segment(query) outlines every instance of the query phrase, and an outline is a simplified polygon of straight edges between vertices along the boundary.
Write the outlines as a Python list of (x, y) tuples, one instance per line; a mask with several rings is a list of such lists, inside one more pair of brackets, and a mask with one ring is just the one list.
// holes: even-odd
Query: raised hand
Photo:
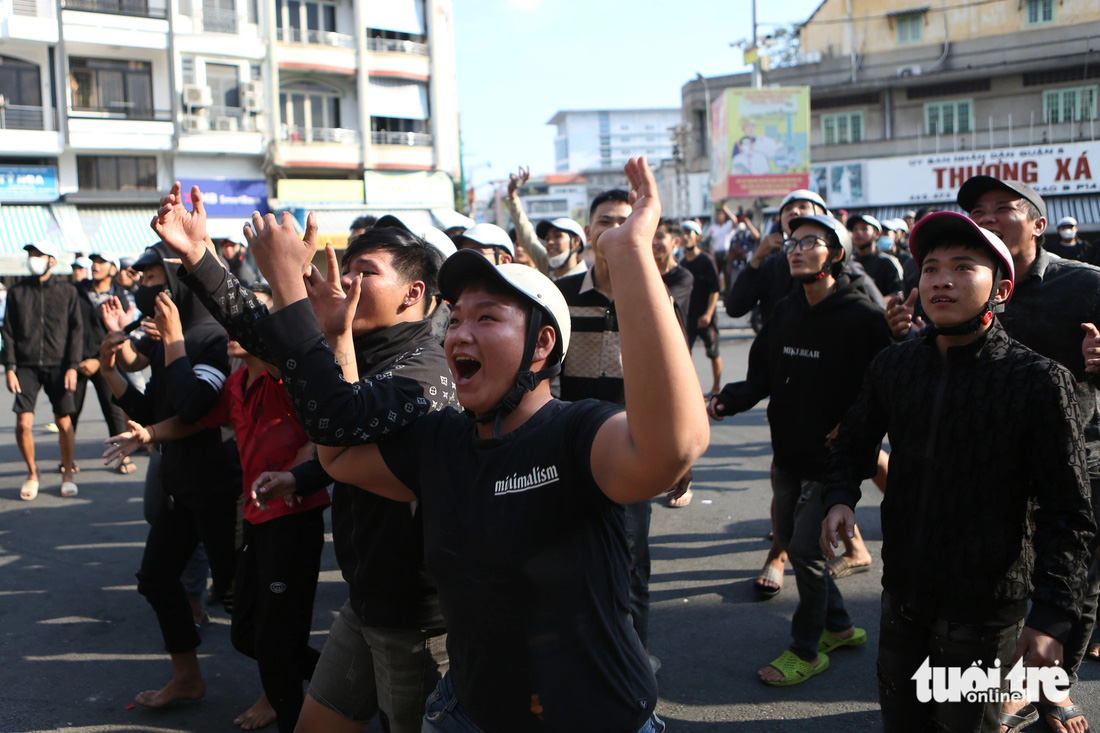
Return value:
[(523, 185), (528, 181), (530, 174), (530, 168), (518, 167), (518, 174), (512, 173), (509, 174), (509, 182), (507, 192), (508, 198), (514, 198), (516, 194), (519, 185)]
[(306, 275), (316, 252), (316, 240), (318, 228), (314, 211), (308, 214), (304, 239), (299, 237), (294, 229), (292, 216), (287, 212), (283, 212), (279, 221), (270, 213), (263, 217), (254, 211), (251, 226), (245, 226), (244, 234), (260, 271), (272, 287), (273, 311), (307, 297), (302, 275)]
[(178, 309), (167, 293), (162, 292), (157, 295), (155, 312), (156, 310), (155, 322), (157, 330), (163, 339), (167, 342), (182, 341), (184, 337)]
[(196, 267), (206, 252), (206, 214), (199, 186), (193, 186), (191, 190), (192, 211), (188, 211), (182, 201), (181, 185), (177, 180), (167, 196), (161, 198), (159, 210), (151, 223), (152, 228), (166, 245), (181, 258), (186, 269), (190, 271)]
[(346, 335), (350, 337), (353, 322), (361, 291), (362, 274), (350, 278), (351, 281), (346, 294), (341, 282), (339, 266), (335, 252), (331, 245), (327, 245), (325, 251), (329, 279), (322, 276), (317, 268), (311, 268), (305, 279), (305, 288), (322, 332), (329, 338)]
[(117, 468), (129, 456), (151, 440), (149, 432), (143, 425), (131, 420), (127, 420), (130, 430), (110, 437), (104, 440), (104, 444), (108, 446), (102, 455), (105, 465), (113, 468)]
[(105, 374), (114, 371), (116, 364), (117, 354), (119, 350), (128, 337), (123, 331), (116, 330), (108, 333), (101, 343), (99, 360), (101, 368)]
[(899, 340), (905, 338), (911, 330), (919, 331), (923, 329), (925, 324), (920, 317), (914, 317), (915, 307), (918, 296), (918, 288), (913, 288), (908, 297), (903, 302), (898, 295), (886, 296), (886, 311), (885, 315), (888, 326), (894, 338)]
[(603, 231), (599, 237), (599, 249), (604, 256), (611, 260), (619, 251), (642, 250), (651, 254), (653, 238), (661, 215), (661, 206), (656, 181), (645, 157), (629, 159), (624, 169), (630, 184), (629, 200), (632, 208), (630, 216), (619, 226)]
[(1081, 327), (1085, 334), (1082, 344), (1082, 352), (1085, 364), (1085, 371), (1089, 373), (1100, 373), (1100, 332), (1095, 324), (1089, 323), (1081, 323)]
[(108, 332), (117, 331), (121, 331), (130, 321), (118, 297), (112, 295), (102, 304), (100, 308), (105, 327)]

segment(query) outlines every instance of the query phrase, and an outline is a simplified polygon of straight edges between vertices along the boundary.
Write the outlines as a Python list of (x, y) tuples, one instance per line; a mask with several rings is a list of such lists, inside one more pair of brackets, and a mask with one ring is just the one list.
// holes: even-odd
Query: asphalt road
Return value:
[[(88, 400), (78, 436), (79, 497), (59, 498), (60, 474), (45, 469), (58, 465), (57, 437), (40, 429), (51, 418), (44, 395), (40, 397), (36, 425), (44, 481), (38, 499), (28, 504), (17, 497), (25, 470), (14, 443), (12, 413), (0, 410), (0, 731), (233, 731), (232, 719), (261, 693), (254, 663), (232, 650), (226, 614), (216, 610), (198, 653), (209, 690), (204, 700), (158, 712), (130, 706), (135, 692), (163, 685), (171, 673), (151, 609), (136, 592), (135, 577), (147, 531), (140, 504), (146, 459), (137, 457), (138, 471), (126, 477), (104, 470), (98, 460), (106, 430), (93, 396)], [(799, 686), (777, 690), (758, 683), (754, 672), (785, 650), (797, 597), (789, 568), (784, 589), (773, 601), (756, 602), (750, 587), (767, 550), (770, 448), (763, 405), (748, 413), (713, 425), (711, 446), (695, 468), (694, 502), (685, 509), (672, 509), (655, 500), (651, 536), (653, 563), (650, 651), (661, 659), (659, 713), (676, 732), (880, 731), (874, 670), (880, 584), (878, 493), (869, 482), (856, 518), (877, 562), (871, 571), (839, 581), (855, 623), (868, 629), (870, 644), (833, 653), (831, 670)], [(328, 542), (314, 615), (314, 645), (320, 649), (333, 615), (347, 595)], [(722, 350), (728, 382), (742, 377), (752, 333), (724, 320)], [(1074, 698), (1092, 718), (1100, 713), (1100, 664), (1086, 663)], [(695, 365), (709, 387), (709, 366), (697, 346)]]

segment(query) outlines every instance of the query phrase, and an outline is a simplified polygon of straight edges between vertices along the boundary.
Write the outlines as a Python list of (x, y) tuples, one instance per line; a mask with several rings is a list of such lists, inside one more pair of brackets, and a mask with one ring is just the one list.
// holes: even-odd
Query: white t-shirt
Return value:
[(713, 222), (709, 225), (707, 233), (710, 238), (713, 253), (721, 253), (726, 252), (729, 248), (735, 225), (733, 219), (729, 219), (722, 225)]

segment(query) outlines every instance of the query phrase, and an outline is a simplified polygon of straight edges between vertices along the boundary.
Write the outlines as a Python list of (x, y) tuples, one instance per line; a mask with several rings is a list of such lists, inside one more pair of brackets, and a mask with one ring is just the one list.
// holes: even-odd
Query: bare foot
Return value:
[[(761, 680), (765, 682), (784, 682), (786, 679), (782, 672), (769, 664), (758, 671), (758, 675)], [(820, 657), (816, 657), (813, 661), (808, 663), (813, 667), (817, 667), (820, 662)]]
[(235, 718), (233, 723), (245, 730), (258, 730), (268, 726), (276, 721), (276, 714), (265, 693), (246, 711)]
[(1100, 642), (1092, 642), (1087, 646), (1086, 657), (1089, 659), (1095, 661), (1100, 661)]
[[(1043, 714), (1047, 723), (1055, 733), (1087, 733), (1090, 728), (1087, 720), (1082, 711), (1082, 713), (1068, 719), (1064, 724), (1048, 713)], [(1062, 702), (1052, 704), (1048, 707), (1066, 707), (1074, 704), (1068, 696)]]
[(178, 679), (174, 678), (160, 690), (147, 690), (140, 693), (135, 697), (135, 702), (147, 708), (160, 709), (174, 702), (182, 700), (194, 700), (201, 699), (205, 693), (205, 684), (201, 677), (196, 679)]

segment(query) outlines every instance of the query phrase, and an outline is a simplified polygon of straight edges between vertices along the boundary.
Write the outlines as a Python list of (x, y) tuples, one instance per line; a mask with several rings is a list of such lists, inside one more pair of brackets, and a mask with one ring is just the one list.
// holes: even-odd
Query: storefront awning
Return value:
[(150, 223), (156, 211), (149, 207), (79, 207), (76, 212), (82, 230), (86, 239), (86, 245), (81, 249), (86, 253), (96, 252), (113, 254), (119, 256), (135, 256), (158, 241), (157, 235), (151, 230)]
[[(24, 245), (38, 242), (47, 241), (63, 251), (71, 251), (71, 246), (65, 240), (59, 227), (51, 214), (49, 207), (44, 205), (21, 205), (5, 204), (0, 207), (0, 276), (28, 275)], [(68, 265), (68, 261), (61, 263), (62, 269)]]

